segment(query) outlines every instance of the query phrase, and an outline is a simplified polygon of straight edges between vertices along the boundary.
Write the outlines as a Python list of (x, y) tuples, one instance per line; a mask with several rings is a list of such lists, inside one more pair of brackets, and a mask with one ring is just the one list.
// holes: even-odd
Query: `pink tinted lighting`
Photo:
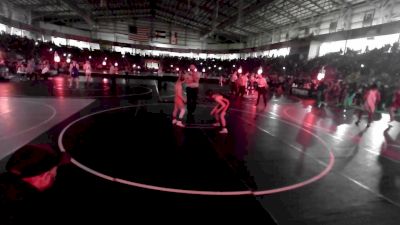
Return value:
[(320, 80), (324, 79), (325, 75), (324, 73), (318, 73), (317, 78), (318, 81), (322, 81)]

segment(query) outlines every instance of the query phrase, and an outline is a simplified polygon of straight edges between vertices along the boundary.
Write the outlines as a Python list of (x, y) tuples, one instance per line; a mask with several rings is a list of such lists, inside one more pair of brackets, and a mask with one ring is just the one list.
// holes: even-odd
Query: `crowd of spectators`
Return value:
[[(118, 52), (114, 52), (106, 50), (98, 50), (80, 49), (75, 47), (65, 46), (58, 46), (50, 42), (44, 42), (36, 41), (23, 37), (2, 33), (0, 36), (0, 59), (4, 59), (11, 72), (16, 72), (17, 68), (16, 65), (20, 63), (26, 63), (29, 59), (34, 58), (37, 62), (46, 61), (51, 62), (53, 68), (68, 63), (67, 59), (74, 60), (81, 64), (90, 58), (93, 68), (100, 69), (107, 69), (116, 62), (121, 71), (128, 67), (131, 71), (134, 65), (142, 70), (148, 69), (145, 63), (148, 59), (158, 61), (163, 72), (174, 72), (176, 68), (187, 69), (190, 64), (195, 64), (199, 70), (205, 69), (206, 73), (213, 75), (230, 75), (232, 72), (242, 66), (243, 72), (256, 72), (259, 67), (263, 67), (264, 72), (281, 76), (292, 76), (304, 79), (309, 78), (314, 78), (322, 66), (326, 66), (328, 76), (332, 76), (336, 79), (344, 79), (350, 76), (355, 76), (358, 72), (362, 79), (375, 77), (377, 79), (389, 77), (394, 77), (400, 69), (399, 59), (398, 42), (392, 46), (388, 45), (381, 49), (375, 49), (362, 54), (349, 50), (344, 54), (340, 52), (326, 55), (309, 60), (298, 54), (284, 57), (278, 57), (270, 58), (264, 57), (230, 60), (185, 58), (183, 57), (133, 55), (128, 53), (123, 55)], [(54, 63), (54, 52), (57, 52), (60, 57), (60, 63)]]
[[(395, 88), (400, 69), (400, 59), (399, 44), (388, 45), (380, 49), (367, 50), (361, 54), (350, 49), (345, 52), (332, 53), (321, 57), (317, 57), (310, 60), (302, 56), (307, 54), (295, 54), (284, 57), (263, 57), (227, 60), (213, 59), (200, 59), (180, 57), (143, 55), (115, 52), (107, 50), (92, 50), (66, 46), (58, 46), (53, 43), (37, 41), (22, 37), (1, 33), (0, 38), (0, 71), (8, 71), (12, 74), (29, 70), (41, 70), (45, 67), (50, 67), (49, 70), (58, 71), (55, 73), (68, 73), (69, 63), (76, 60), (81, 67), (89, 59), (94, 72), (100, 72), (125, 73), (130, 74), (151, 72), (152, 73), (175, 73), (179, 70), (185, 70), (192, 64), (196, 65), (201, 75), (209, 77), (222, 77), (228, 82), (231, 75), (241, 67), (243, 74), (255, 74), (261, 67), (265, 75), (273, 81), (282, 76), (286, 82), (286, 86), (316, 90), (318, 85), (317, 77), (323, 67), (325, 72), (325, 82), (329, 90), (338, 89), (358, 89), (377, 82), (382, 92)], [(155, 61), (159, 68), (149, 68), (147, 62)], [(54, 62), (55, 51), (60, 57), (60, 62)]]

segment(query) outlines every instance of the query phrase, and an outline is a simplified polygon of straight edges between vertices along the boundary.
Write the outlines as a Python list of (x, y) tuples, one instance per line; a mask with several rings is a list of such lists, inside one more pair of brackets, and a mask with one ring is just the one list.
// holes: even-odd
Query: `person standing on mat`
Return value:
[(86, 79), (86, 83), (84, 84), (89, 84), (87, 83), (92, 82), (92, 78), (91, 76), (92, 70), (91, 65), (89, 60), (86, 60), (86, 62), (83, 66), (83, 71), (84, 69)]
[[(376, 84), (373, 84), (367, 92), (365, 93), (364, 98), (364, 110), (367, 111), (368, 115), (368, 122), (367, 127), (369, 127), (372, 120), (373, 115), (375, 112), (376, 106), (377, 104), (380, 100), (380, 94), (379, 92)], [(363, 110), (360, 110), (358, 116), (358, 120), (356, 121), (356, 125), (359, 125), (363, 112)]]
[[(28, 62), (26, 70), (27, 76), (30, 80), (32, 80), (34, 75), (35, 75), (35, 67), (36, 67), (34, 58), (31, 58)], [(37, 80), (37, 74), (35, 77), (35, 80)]]
[(70, 65), (69, 71), (71, 76), (70, 81), (69, 87), (72, 88), (72, 87), (74, 80), (76, 84), (76, 88), (79, 88), (79, 64), (74, 60)]
[(193, 114), (196, 108), (198, 95), (199, 87), (199, 83), (200, 77), (195, 66), (196, 65), (191, 64), (189, 73), (186, 77), (185, 81), (187, 88), (186, 87), (187, 100), (188, 120), (193, 122)]
[[(173, 118), (172, 123), (180, 127), (186, 127), (182, 124), (182, 120), (185, 113), (185, 104), (186, 100), (183, 94), (183, 89), (182, 85), (185, 79), (182, 73), (178, 78), (177, 82), (175, 84), (175, 98), (174, 103)], [(177, 119), (177, 115), (179, 111), (179, 116)]]
[(239, 78), (238, 77), (239, 88), (237, 97), (243, 98), (246, 93), (247, 84), (248, 82), (248, 73), (244, 74), (241, 74)]
[(44, 80), (48, 80), (50, 70), (50, 66), (48, 61), (46, 60), (44, 61), (43, 62), (42, 67), (41, 74)]
[(317, 87), (317, 101), (316, 103), (318, 108), (319, 108), (323, 105), (325, 105), (325, 99), (326, 89), (328, 88), (324, 80), (321, 80)]
[(217, 127), (220, 126), (223, 128), (218, 132), (222, 134), (227, 134), (228, 132), (227, 128), (226, 127), (226, 121), (225, 116), (230, 104), (229, 100), (219, 93), (208, 90), (206, 94), (206, 95), (217, 103), (217, 105), (211, 110), (210, 115), (214, 116), (216, 121), (217, 122), (212, 125)]
[(266, 108), (267, 104), (267, 90), (268, 86), (267, 81), (265, 77), (266, 76), (260, 75), (259, 76), (257, 80), (258, 87), (257, 88), (258, 94), (257, 99), (257, 103), (256, 101), (255, 107), (257, 107), (259, 103), (261, 96), (263, 97), (264, 105)]

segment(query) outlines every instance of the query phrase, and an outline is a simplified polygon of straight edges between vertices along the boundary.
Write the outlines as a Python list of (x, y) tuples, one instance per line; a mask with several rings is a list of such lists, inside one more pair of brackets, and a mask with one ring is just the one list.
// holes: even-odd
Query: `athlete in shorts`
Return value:
[(228, 133), (228, 131), (226, 127), (226, 121), (225, 116), (230, 104), (229, 100), (222, 95), (213, 91), (209, 90), (206, 94), (210, 98), (216, 102), (217, 104), (212, 110), (210, 114), (211, 115), (215, 117), (216, 123), (212, 124), (215, 126), (221, 126), (222, 129), (218, 133), (224, 134)]
[(83, 64), (83, 69), (85, 73), (86, 80), (86, 84), (90, 82), (92, 82), (92, 78), (91, 76), (92, 70), (91, 65), (89, 60), (88, 59), (84, 65)]
[[(185, 79), (185, 77), (181, 74), (178, 78), (177, 82), (175, 84), (175, 98), (174, 102), (173, 119), (172, 123), (180, 127), (186, 127), (184, 126), (186, 125), (182, 124), (182, 120), (185, 113), (185, 107), (186, 99), (184, 95), (183, 94), (183, 89), (182, 85)], [(179, 116), (177, 119), (177, 115), (179, 111)]]
[[(380, 101), (380, 92), (379, 92), (376, 84), (373, 84), (365, 94), (364, 97), (364, 109), (368, 114), (368, 123), (367, 127), (369, 127), (372, 122), (372, 118), (376, 108), (377, 103)], [(358, 115), (358, 119), (356, 123), (356, 125), (358, 125), (361, 119), (362, 113), (363, 115), (363, 110), (360, 110)]]
[(70, 79), (69, 87), (71, 88), (73, 84), (74, 80), (76, 84), (76, 88), (80, 87), (79, 86), (79, 64), (74, 60), (70, 65), (69, 71), (70, 73), (71, 78)]

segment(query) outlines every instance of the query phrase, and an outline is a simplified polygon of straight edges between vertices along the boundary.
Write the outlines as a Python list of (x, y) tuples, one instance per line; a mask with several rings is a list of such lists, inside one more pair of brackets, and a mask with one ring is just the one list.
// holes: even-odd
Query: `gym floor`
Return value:
[[(209, 113), (213, 104), (205, 99), (204, 93), (208, 88), (229, 91), (214, 84), (201, 84), (198, 104), (195, 114), (195, 122), (182, 129), (171, 125), (171, 114), (173, 106), (173, 83), (166, 82), (160, 88), (153, 80), (119, 80), (115, 88), (107, 80), (96, 78), (93, 84), (69, 88), (67, 80), (62, 77), (56, 77), (48, 81), (18, 81), (0, 84), (0, 166), (5, 164), (9, 154), (28, 143), (48, 143), (58, 150), (71, 153), (73, 164), (60, 169), (54, 189), (60, 198), (55, 207), (67, 213), (70, 221), (85, 221), (91, 223), (109, 221), (120, 223), (140, 218), (148, 220), (183, 221), (190, 223), (201, 221), (244, 222), (251, 224), (269, 224), (273, 221), (280, 224), (398, 224), (400, 217), (400, 124), (396, 121), (390, 128), (387, 114), (376, 115), (375, 121), (367, 129), (365, 119), (356, 127), (353, 110), (343, 111), (337, 108), (328, 107), (320, 109), (313, 107), (313, 101), (291, 97), (272, 97), (266, 108), (261, 104), (254, 108), (255, 98), (247, 96), (241, 100), (233, 100), (227, 116), (229, 134), (220, 134), (211, 126), (212, 118)], [(76, 207), (66, 207), (72, 202)], [(194, 221), (187, 221), (189, 215)]]

